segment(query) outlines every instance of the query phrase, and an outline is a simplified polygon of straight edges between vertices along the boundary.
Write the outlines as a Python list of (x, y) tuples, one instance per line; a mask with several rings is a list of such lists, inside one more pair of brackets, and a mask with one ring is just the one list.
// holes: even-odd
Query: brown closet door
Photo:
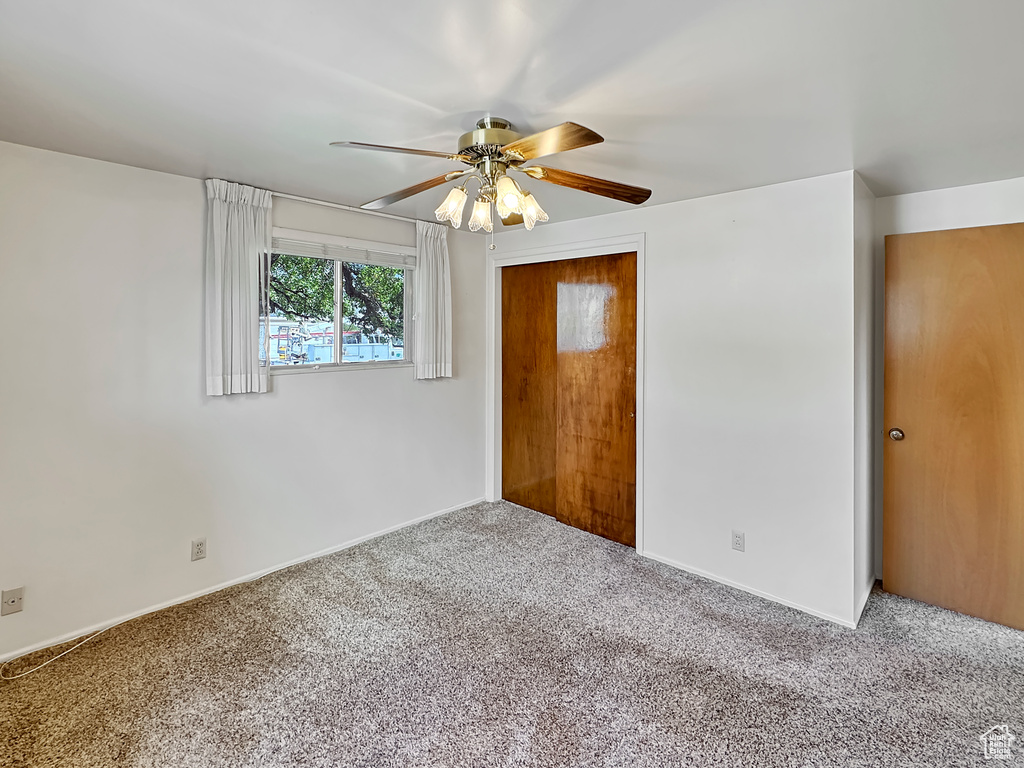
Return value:
[(557, 407), (556, 296), (557, 286), (556, 262), (502, 268), (502, 494), (505, 499), (552, 516), (556, 515), (556, 459)]
[(635, 507), (636, 253), (614, 255), (503, 268), (502, 274), (503, 400), (503, 498), (555, 516), (559, 521), (635, 547)]
[[(1024, 630), (1024, 224), (886, 237), (885, 390), (883, 583), (885, 590)], [(902, 429), (903, 439), (893, 440), (888, 432)]]

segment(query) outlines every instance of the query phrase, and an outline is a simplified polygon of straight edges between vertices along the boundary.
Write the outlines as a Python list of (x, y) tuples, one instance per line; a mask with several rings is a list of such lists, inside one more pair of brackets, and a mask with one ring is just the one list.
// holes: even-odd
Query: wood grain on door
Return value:
[[(883, 586), (888, 591), (1024, 630), (1024, 224), (1010, 225), (891, 236), (886, 239), (884, 434)], [(889, 430), (901, 430), (903, 439), (890, 439)]]

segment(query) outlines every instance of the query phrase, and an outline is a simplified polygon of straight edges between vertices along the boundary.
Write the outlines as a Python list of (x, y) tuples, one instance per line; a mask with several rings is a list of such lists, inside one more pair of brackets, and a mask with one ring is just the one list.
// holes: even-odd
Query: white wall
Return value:
[(874, 404), (874, 359), (873, 352), (875, 304), (874, 261), (874, 219), (875, 197), (859, 175), (854, 173), (854, 330), (855, 356), (854, 413), (855, 417), (854, 508), (854, 571), (855, 611), (858, 616), (866, 603), (875, 580), (873, 523), (874, 519), (874, 452), (881, 449), (872, 429)]
[[(26, 610), (0, 619), (0, 657), (291, 561), (483, 496), (483, 240), (463, 233), (451, 233), (456, 378), (449, 381), (415, 382), (411, 368), (274, 376), (271, 394), (209, 398), (203, 394), (201, 321), (205, 200), (202, 181), (0, 143), (0, 300), (5, 338), (0, 389), (0, 587), (25, 586)], [(402, 243), (414, 243), (413, 225), (279, 200), (275, 224)], [(209, 557), (190, 563), (190, 539), (208, 536)]]
[(994, 182), (880, 198), (876, 202), (876, 233), (882, 237), (886, 235), (1024, 222), (1024, 177)]
[[(875, 203), (875, 282), (876, 290), (874, 387), (875, 391), (874, 430), (879, 436), (886, 427), (883, 422), (884, 357), (884, 295), (885, 235), (943, 230), (1024, 222), (1024, 177), (993, 182), (880, 198)], [(877, 576), (881, 578), (882, 569), (883, 469), (880, 448), (875, 458), (875, 567)]]
[[(644, 467), (645, 554), (848, 624), (856, 621), (858, 587), (854, 583), (855, 411), (855, 346), (854, 173), (845, 173), (580, 220), (540, 225), (533, 232), (517, 231), (496, 234), (497, 257), (535, 248), (567, 248), (573, 243), (645, 232), (646, 343)], [(730, 549), (730, 530), (746, 532), (746, 553)]]

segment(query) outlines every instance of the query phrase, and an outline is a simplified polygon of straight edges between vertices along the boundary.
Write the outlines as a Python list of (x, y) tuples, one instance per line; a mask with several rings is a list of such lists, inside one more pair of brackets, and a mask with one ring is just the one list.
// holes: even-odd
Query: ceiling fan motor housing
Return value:
[(458, 146), (458, 154), (469, 156), (475, 161), (481, 160), (485, 158), (497, 159), (501, 157), (501, 147), (521, 139), (522, 135), (515, 131), (511, 123), (503, 118), (491, 117), (485, 117), (478, 121), (476, 129), (463, 134), (459, 139)]

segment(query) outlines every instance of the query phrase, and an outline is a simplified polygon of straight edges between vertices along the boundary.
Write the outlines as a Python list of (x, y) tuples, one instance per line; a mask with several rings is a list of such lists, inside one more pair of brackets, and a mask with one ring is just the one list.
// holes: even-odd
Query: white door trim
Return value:
[(643, 472), (645, 402), (644, 391), (645, 369), (645, 232), (629, 235), (512, 251), (488, 251), (487, 256), (486, 301), (486, 341), (485, 454), (485, 493), (488, 501), (495, 501), (501, 498), (502, 431), (501, 414), (501, 267), (515, 265), (630, 252), (636, 252), (637, 273), (636, 320), (636, 527), (636, 550), (644, 555), (644, 489)]

